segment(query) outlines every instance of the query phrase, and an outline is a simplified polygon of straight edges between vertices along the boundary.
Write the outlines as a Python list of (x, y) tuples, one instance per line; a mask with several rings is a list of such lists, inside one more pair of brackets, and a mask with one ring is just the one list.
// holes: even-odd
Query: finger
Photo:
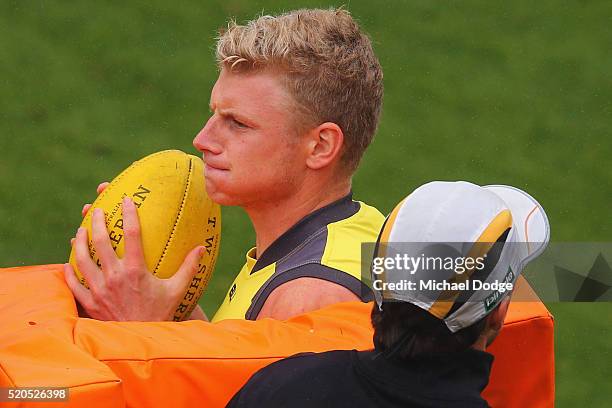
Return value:
[(187, 287), (197, 272), (199, 263), (204, 252), (205, 248), (201, 246), (199, 246), (190, 251), (178, 271), (170, 278), (178, 291), (183, 292)]
[(75, 274), (74, 270), (70, 264), (66, 263), (63, 268), (65, 281), (76, 299), (86, 310), (92, 307), (94, 303), (90, 292), (80, 283)]
[(95, 208), (93, 212), (92, 221), (92, 240), (102, 267), (102, 272), (108, 272), (113, 268), (114, 268), (118, 260), (110, 241), (105, 223), (104, 212), (101, 208)]
[(88, 203), (87, 203), (83, 205), (82, 210), (81, 212), (83, 217), (85, 217), (90, 208), (91, 208), (92, 204)]
[(124, 197), (123, 202), (124, 236), (125, 242), (125, 253), (124, 260), (129, 270), (144, 270), (145, 266), (144, 253), (142, 243), (140, 225), (137, 210), (135, 204), (129, 197)]
[(75, 257), (76, 263), (79, 270), (90, 288), (93, 290), (97, 289), (100, 284), (101, 272), (96, 264), (90, 256), (88, 245), (87, 229), (81, 226), (77, 231), (76, 238), (74, 243)]
[(100, 194), (106, 189), (109, 184), (109, 182), (103, 182), (99, 184), (96, 190), (98, 194)]

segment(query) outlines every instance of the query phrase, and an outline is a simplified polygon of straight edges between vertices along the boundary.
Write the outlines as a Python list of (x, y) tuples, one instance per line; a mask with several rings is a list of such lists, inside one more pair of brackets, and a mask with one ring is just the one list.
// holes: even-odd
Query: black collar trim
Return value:
[(307, 215), (295, 224), (272, 243), (258, 258), (253, 268), (250, 273), (252, 274), (281, 259), (302, 243), (309, 237), (329, 224), (335, 222), (345, 219), (357, 213), (360, 208), (360, 203), (352, 201), (352, 191), (349, 194), (338, 200)]

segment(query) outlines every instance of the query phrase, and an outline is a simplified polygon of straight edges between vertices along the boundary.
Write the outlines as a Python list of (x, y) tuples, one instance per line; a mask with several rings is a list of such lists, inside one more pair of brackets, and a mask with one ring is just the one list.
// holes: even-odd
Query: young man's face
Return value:
[(207, 193), (214, 201), (223, 205), (256, 206), (270, 202), (276, 202), (298, 189), (306, 167), (305, 144), (296, 131), (293, 116), (292, 99), (275, 75), (267, 72), (249, 73), (232, 73), (223, 69), (211, 93), (210, 104), (212, 115), (194, 140), (194, 146), (203, 153)]

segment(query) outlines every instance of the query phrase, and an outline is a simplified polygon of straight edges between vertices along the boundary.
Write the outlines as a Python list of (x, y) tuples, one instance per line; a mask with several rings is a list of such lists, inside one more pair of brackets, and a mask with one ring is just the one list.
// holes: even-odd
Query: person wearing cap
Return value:
[[(371, 315), (374, 349), (367, 351), (345, 350), (299, 354), (269, 365), (256, 373), (230, 401), (229, 407), (275, 406), (308, 407), (330, 406), (341, 407), (401, 406), (406, 407), (474, 407), (489, 406), (480, 394), (488, 383), (494, 356), (485, 351), (501, 330), (510, 300), (511, 288), (526, 264), (543, 252), (549, 240), (549, 224), (542, 206), (527, 193), (510, 186), (479, 186), (466, 182), (431, 182), (418, 188), (394, 208), (380, 231), (371, 267), (375, 301)], [(429, 261), (439, 258), (454, 261), (446, 265)]]

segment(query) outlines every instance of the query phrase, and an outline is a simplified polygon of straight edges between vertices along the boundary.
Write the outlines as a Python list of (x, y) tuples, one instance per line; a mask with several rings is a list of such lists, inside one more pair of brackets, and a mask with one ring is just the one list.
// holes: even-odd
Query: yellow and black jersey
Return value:
[(313, 277), (336, 283), (347, 288), (365, 302), (373, 299), (370, 289), (361, 282), (361, 244), (365, 242), (375, 242), (384, 220), (383, 215), (376, 209), (363, 203), (352, 200), (352, 193), (343, 198), (306, 216), (281, 236), (256, 260), (254, 247), (247, 252), (245, 264), (231, 286), (213, 321), (228, 319), (241, 319), (255, 320), (271, 292), (284, 283), (302, 277)]

